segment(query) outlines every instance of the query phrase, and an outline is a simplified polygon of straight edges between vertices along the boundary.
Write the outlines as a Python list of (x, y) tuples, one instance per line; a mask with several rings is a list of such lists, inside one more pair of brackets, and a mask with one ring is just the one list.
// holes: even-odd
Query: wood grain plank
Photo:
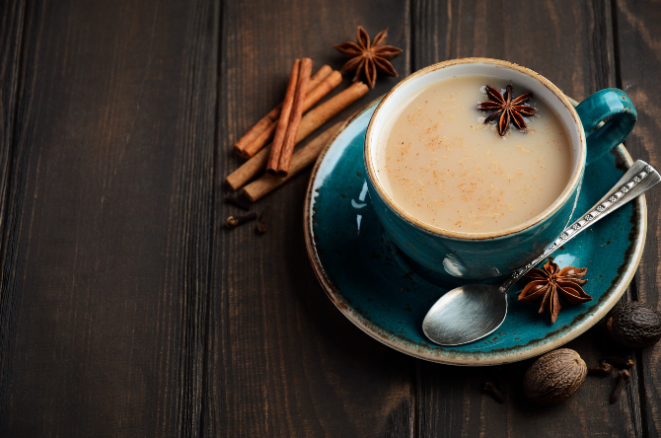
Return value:
[(0, 236), (4, 236), (3, 232), (6, 222), (6, 209), (7, 197), (9, 189), (12, 145), (15, 128), (14, 126), (17, 107), (21, 49), (23, 41), (26, 1), (12, 0), (0, 3), (0, 65)]
[(3, 299), (1, 334), (11, 351), (2, 370), (0, 435), (13, 437), (54, 436), (79, 437), (199, 436), (204, 345), (207, 313), (210, 217), (212, 204), (220, 3), (207, 1), (61, 0), (31, 3), (28, 9), (19, 107), (13, 143), (12, 181), (7, 221), (10, 226), (1, 295), (13, 297), (7, 306)]
[[(257, 203), (253, 210), (259, 211), (267, 205), (273, 206), (268, 235), (255, 235), (254, 226), (246, 226), (227, 232), (221, 228), (222, 220), (238, 210), (221, 202), (224, 192), (218, 190), (215, 213), (210, 312), (207, 396), (205, 403), (205, 436), (250, 437), (413, 436), (412, 360), (383, 346), (362, 333), (333, 307), (318, 284), (306, 254), (302, 226), (303, 204), (309, 171), (305, 171), (272, 194)], [(222, 26), (221, 102), (219, 120), (218, 183), (241, 162), (231, 154), (231, 146), (247, 129), (282, 99), (287, 84), (287, 73), (294, 58), (305, 56), (313, 58), (315, 69), (326, 63), (339, 70), (346, 59), (332, 48), (333, 44), (355, 39), (357, 25), (363, 25), (372, 37), (386, 26), (390, 26), (388, 42), (407, 49), (408, 35), (406, 3), (394, 1), (373, 1), (357, 2), (346, 0), (323, 2), (261, 0), (250, 2), (224, 2)], [(331, 121), (327, 126), (348, 115), (385, 92), (397, 82), (397, 78), (379, 78), (376, 89)], [(409, 58), (404, 54), (394, 60), (395, 68), (405, 77)], [(350, 81), (346, 79), (334, 93), (346, 88)]]
[[(19, 83), (21, 64), (21, 49), (23, 42), (26, 2), (21, 0), (13, 0), (0, 3), (0, 183), (0, 266), (5, 267), (4, 261), (12, 250), (7, 248), (8, 232), (11, 228), (7, 223), (7, 207), (10, 195), (9, 190), (12, 176), (11, 172), (17, 108), (17, 104), (19, 97)], [(10, 344), (5, 334), (10, 327), (11, 321), (12, 294), (6, 293), (3, 286), (6, 282), (7, 274), (6, 269), (0, 269), (0, 388), (8, 384), (3, 380), (11, 355)], [(0, 391), (0, 420), (6, 402)], [(5, 313), (1, 309), (8, 309)]]
[[(568, 94), (579, 100), (600, 89), (617, 85), (610, 3), (604, 2), (574, 2), (570, 1), (518, 2), (477, 0), (469, 1), (430, 1), (416, 2), (413, 14), (414, 30), (415, 69), (446, 59), (474, 56), (481, 56), (504, 59), (529, 67), (547, 77)], [(421, 436), (482, 436), (507, 437), (606, 436), (644, 436), (638, 397), (638, 385), (629, 385), (627, 396), (614, 406), (607, 403), (613, 384), (607, 379), (589, 378), (572, 399), (556, 407), (542, 408), (530, 405), (522, 393), (522, 376), (532, 360), (489, 369), (473, 369), (446, 367), (420, 362), (418, 366), (418, 425)], [(568, 345), (578, 351), (588, 364), (595, 364), (600, 357), (623, 352), (611, 349), (602, 326), (598, 325)], [(499, 387), (507, 393), (507, 403), (501, 406), (482, 392), (481, 387), (488, 378), (494, 379)]]
[[(621, 81), (618, 85), (628, 93), (636, 107), (639, 117), (636, 127), (626, 142), (634, 157), (642, 159), (657, 167), (661, 166), (661, 126), (658, 116), (660, 110), (661, 92), (658, 84), (659, 70), (661, 66), (661, 29), (659, 25), (661, 18), (661, 3), (652, 1), (640, 2), (617, 0), (614, 4), (617, 43)], [(656, 189), (646, 195), (648, 210), (648, 234), (644, 253), (636, 280), (636, 298), (660, 310), (659, 287), (661, 277), (659, 236), (661, 236), (661, 224), (660, 220), (661, 196)], [(661, 394), (658, 390), (661, 386), (661, 347), (656, 347), (639, 352), (643, 372), (640, 376), (640, 383), (643, 390), (643, 404), (648, 436), (653, 437), (661, 437)]]

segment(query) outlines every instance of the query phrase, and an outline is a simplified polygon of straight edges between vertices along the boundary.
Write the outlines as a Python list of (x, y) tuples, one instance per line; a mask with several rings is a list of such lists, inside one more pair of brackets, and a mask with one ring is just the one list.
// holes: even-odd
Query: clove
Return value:
[(618, 400), (619, 396), (623, 389), (630, 380), (630, 373), (626, 370), (619, 371), (617, 380), (612, 394), (610, 398), (610, 403), (613, 404)]
[(587, 373), (588, 371), (588, 375), (607, 376), (611, 374), (613, 370), (613, 366), (609, 363), (602, 361), (600, 365), (588, 368)]
[(241, 199), (236, 196), (230, 195), (226, 195), (225, 197), (225, 201), (226, 203), (237, 207), (245, 211), (249, 211), (250, 209), (250, 203)]
[(496, 387), (493, 381), (489, 380), (484, 383), (483, 391), (492, 395), (492, 396), (498, 403), (502, 404), (505, 402), (505, 398), (503, 393)]
[(257, 213), (253, 212), (246, 215), (240, 216), (230, 216), (225, 220), (224, 225), (227, 229), (232, 229), (240, 225), (253, 221), (257, 219)]
[(261, 234), (265, 234), (268, 230), (267, 223), (266, 224), (271, 208), (270, 206), (267, 206), (262, 212), (259, 218), (259, 221), (256, 228), (256, 232), (261, 235)]
[(601, 359), (600, 363), (606, 362), (618, 368), (623, 369), (628, 369), (634, 367), (634, 362), (629, 355), (625, 358), (613, 357), (608, 357)]

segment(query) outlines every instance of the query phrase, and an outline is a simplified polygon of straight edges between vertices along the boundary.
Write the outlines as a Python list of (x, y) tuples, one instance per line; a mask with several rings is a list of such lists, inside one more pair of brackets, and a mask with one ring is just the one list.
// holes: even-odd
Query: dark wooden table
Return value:
[[(600, 324), (569, 344), (592, 364), (605, 355), (633, 353), (636, 364), (626, 395), (616, 405), (607, 403), (613, 382), (591, 377), (568, 402), (551, 408), (532, 407), (522, 394), (521, 376), (531, 361), (493, 368), (462, 368), (426, 363), (388, 349), (361, 332), (334, 308), (319, 286), (307, 259), (302, 229), (302, 209), (309, 171), (257, 204), (275, 206), (269, 235), (257, 236), (251, 226), (224, 233), (221, 222), (236, 209), (223, 203), (223, 178), (240, 163), (230, 147), (244, 131), (282, 99), (292, 58), (306, 56), (339, 69), (345, 60), (331, 45), (355, 38), (356, 26), (363, 25), (371, 35), (390, 25), (389, 42), (405, 50), (393, 63), (402, 77), (432, 63), (457, 57), (482, 56), (511, 60), (540, 72), (578, 100), (604, 87), (624, 88), (640, 112), (638, 124), (626, 143), (633, 156), (660, 166), (661, 136), (661, 4), (657, 1), (541, 1), (165, 0), (1, 0), (0, 5), (0, 237), (0, 437), (8, 437), (502, 437), (557, 437), (561, 436), (654, 437), (661, 435), (661, 347), (634, 353), (612, 348)], [(648, 236), (641, 266), (625, 298), (644, 301), (659, 308), (660, 246), (659, 191), (648, 196)], [(386, 78), (367, 96), (336, 118), (344, 117), (390, 89), (398, 79)], [(481, 384), (490, 377), (508, 394), (503, 406), (481, 392)]]

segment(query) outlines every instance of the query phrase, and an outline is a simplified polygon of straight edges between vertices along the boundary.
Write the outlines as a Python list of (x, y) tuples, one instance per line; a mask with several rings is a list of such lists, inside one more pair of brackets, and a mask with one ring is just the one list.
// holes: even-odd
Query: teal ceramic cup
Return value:
[[(579, 195), (586, 167), (624, 140), (634, 127), (637, 117), (633, 104), (623, 91), (616, 89), (606, 89), (593, 94), (575, 108), (562, 92), (546, 78), (527, 68), (505, 61), (483, 58), (468, 58), (448, 61), (432, 65), (413, 74), (398, 84), (381, 102), (372, 116), (365, 138), (364, 155), (370, 199), (388, 237), (410, 258), (424, 268), (449, 280), (486, 280), (504, 276), (533, 259), (568, 226)], [(400, 108), (407, 98), (421, 89), (440, 80), (461, 75), (483, 75), (496, 77), (517, 83), (544, 101), (559, 118), (565, 129), (572, 147), (572, 170), (570, 179), (560, 196), (542, 213), (522, 224), (493, 233), (471, 233), (450, 231), (431, 226), (417, 219), (400, 207), (389, 195), (380, 181), (376, 163), (379, 136), (384, 130), (391, 114)]]

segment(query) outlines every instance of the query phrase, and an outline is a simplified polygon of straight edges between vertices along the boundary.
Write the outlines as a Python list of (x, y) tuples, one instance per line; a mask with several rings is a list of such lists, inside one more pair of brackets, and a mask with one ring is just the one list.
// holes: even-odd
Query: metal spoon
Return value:
[(561, 246), (576, 236), (591, 225), (646, 191), (661, 181), (659, 173), (651, 166), (643, 161), (638, 160), (603, 198), (585, 214), (570, 226), (538, 257), (523, 267), (516, 270), (501, 286), (489, 285), (469, 285), (456, 288), (442, 296), (431, 308), (425, 317), (422, 326), (424, 334), (434, 343), (445, 346), (454, 346), (467, 344), (483, 338), (494, 332), (505, 320), (507, 313), (507, 291), (523, 276)]

